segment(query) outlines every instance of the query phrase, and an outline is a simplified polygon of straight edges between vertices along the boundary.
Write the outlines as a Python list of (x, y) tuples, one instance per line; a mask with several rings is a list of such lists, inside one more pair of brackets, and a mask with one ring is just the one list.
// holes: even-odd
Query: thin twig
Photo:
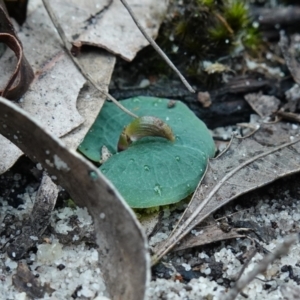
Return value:
[(280, 110), (275, 114), (280, 117), (289, 121), (296, 122), (300, 123), (300, 118), (299, 114), (294, 113), (290, 112), (285, 112)]
[(251, 271), (245, 276), (238, 281), (237, 281), (235, 285), (222, 300), (234, 300), (243, 289), (258, 275), (266, 270), (269, 264), (273, 263), (276, 259), (282, 256), (287, 254), (289, 250), (293, 243), (295, 243), (298, 239), (298, 235), (291, 235), (286, 238), (282, 243), (277, 246), (273, 252), (267, 255), (256, 265), (252, 271)]
[(174, 71), (179, 77), (183, 83), (190, 92), (195, 93), (195, 91), (176, 67), (162, 50), (156, 43), (147, 33), (143, 27), (141, 25), (128, 4), (126, 0), (120, 0), (131, 16), (133, 20), (141, 32), (151, 45), (165, 61)]
[(122, 110), (126, 113), (135, 118), (139, 117), (133, 113), (126, 108), (107, 92), (95, 81), (89, 73), (87, 73), (81, 65), (78, 59), (72, 55), (71, 50), (71, 44), (69, 43), (67, 38), (62, 28), (59, 23), (59, 22), (51, 8), (48, 2), (48, 0), (43, 0), (43, 3), (53, 24), (57, 30), (60, 36), (65, 48), (66, 48), (67, 52), (73, 61), (74, 63), (82, 74), (95, 88), (103, 94)]
[(241, 277), (245, 270), (248, 266), (253, 257), (256, 255), (257, 251), (256, 247), (255, 249), (254, 247), (250, 253), (249, 257), (247, 258), (246, 263), (245, 261), (235, 280), (236, 281), (240, 280)]

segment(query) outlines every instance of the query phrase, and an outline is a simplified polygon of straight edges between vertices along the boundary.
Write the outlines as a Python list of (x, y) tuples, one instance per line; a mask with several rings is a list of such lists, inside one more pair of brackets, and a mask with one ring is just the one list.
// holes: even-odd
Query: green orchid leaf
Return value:
[(149, 97), (136, 97), (121, 101), (124, 106), (139, 116), (154, 116), (160, 119), (170, 126), (175, 137), (175, 141), (171, 141), (161, 137), (145, 137), (134, 142), (124, 151), (116, 152), (120, 135), (125, 127), (134, 120), (131, 116), (127, 115), (112, 103), (106, 102), (94, 124), (80, 146), (79, 151), (92, 160), (99, 162), (101, 158), (101, 150), (104, 145), (113, 155), (100, 167), (100, 171), (114, 184), (131, 207), (138, 208), (144, 208), (170, 204), (178, 202), (193, 192), (196, 188), (206, 168), (208, 158), (213, 157), (215, 152), (215, 146), (212, 138), (205, 124), (195, 116), (186, 105), (178, 101), (174, 107), (168, 108), (169, 100)]

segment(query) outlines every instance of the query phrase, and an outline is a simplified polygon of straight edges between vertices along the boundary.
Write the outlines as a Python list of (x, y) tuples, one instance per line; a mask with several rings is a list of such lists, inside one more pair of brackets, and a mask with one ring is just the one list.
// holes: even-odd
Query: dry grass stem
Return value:
[(298, 235), (292, 235), (285, 238), (285, 239), (282, 243), (277, 246), (273, 252), (267, 255), (255, 266), (253, 270), (248, 273), (248, 274), (237, 281), (235, 285), (222, 300), (234, 300), (243, 289), (258, 275), (266, 271), (267, 267), (272, 263), (278, 258), (282, 256), (287, 254), (290, 248), (298, 239)]

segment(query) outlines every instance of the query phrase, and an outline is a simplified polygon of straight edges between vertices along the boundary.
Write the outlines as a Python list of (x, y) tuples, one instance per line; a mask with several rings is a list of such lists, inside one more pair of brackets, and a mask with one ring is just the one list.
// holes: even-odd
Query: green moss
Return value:
[(225, 43), (230, 44), (232, 44), (233, 38), (233, 36), (229, 33), (227, 28), (222, 24), (217, 24), (217, 25), (213, 27), (208, 30), (210, 37), (210, 38), (214, 43), (215, 46), (218, 45)]
[(200, 7), (202, 6), (209, 7), (207, 8), (214, 9), (221, 9), (227, 4), (227, 0), (197, 0), (195, 1)]
[(188, 32), (189, 28), (188, 27), (188, 22), (186, 22), (182, 20), (180, 21), (179, 21), (177, 25), (175, 27), (175, 34), (176, 36), (184, 38)]
[[(157, 212), (161, 210), (161, 206), (155, 206), (157, 207), (152, 207), (140, 209), (138, 208), (133, 208), (134, 211), (138, 219), (141, 219), (143, 216), (152, 214)], [(164, 207), (166, 207), (165, 205)]]
[(197, 1), (199, 5), (203, 5), (208, 7), (212, 9), (213, 8), (215, 7), (215, 1), (213, 0), (199, 0)]
[[(216, 61), (221, 57), (229, 56), (237, 48), (243, 46), (248, 50), (255, 51), (259, 49), (259, 45), (262, 43), (257, 29), (253, 28), (251, 19), (249, 16), (249, 8), (246, 1), (234, 0), (185, 0), (181, 5), (175, 0), (171, 4), (170, 11), (167, 18), (161, 28), (158, 37), (157, 42), (163, 50), (184, 75), (203, 83), (203, 75), (208, 76), (202, 73), (201, 65), (204, 60)], [(141, 60), (145, 73), (151, 75), (164, 75), (169, 76), (174, 73), (150, 46), (140, 53), (137, 60)], [(215, 75), (213, 80), (205, 80), (208, 82), (215, 82), (216, 78)], [(145, 57), (147, 57), (147, 61), (145, 64)]]
[(141, 220), (145, 217), (149, 215), (154, 214), (163, 210), (164, 211), (169, 211), (171, 212), (177, 210), (181, 211), (184, 210), (187, 205), (188, 205), (192, 198), (192, 195), (190, 195), (181, 201), (176, 203), (163, 206), (159, 206), (147, 208), (132, 208), (138, 219)]
[(256, 52), (262, 44), (262, 39), (260, 34), (257, 28), (252, 27), (248, 27), (250, 28), (247, 28), (245, 35), (242, 40), (243, 42), (243, 44), (248, 50)]
[[(235, 0), (194, 0), (187, 3), (176, 13), (177, 17), (163, 29), (166, 37), (170, 35), (174, 36), (174, 44), (177, 44), (179, 53), (183, 52), (190, 56), (195, 57), (198, 62), (204, 59), (215, 59), (220, 56), (225, 56), (231, 53), (238, 44), (239, 40), (247, 42), (247, 46), (253, 48), (251, 44), (257, 45), (260, 40), (253, 30), (249, 15), (248, 6), (245, 1)], [(190, 63), (187, 63), (187, 69), (191, 68)], [(240, 39), (241, 36), (246, 36), (246, 39)], [(193, 71), (196, 68), (192, 67)], [(174, 29), (172, 32), (172, 26)]]
[(64, 201), (64, 207), (68, 207), (72, 209), (76, 209), (77, 205), (75, 203), (72, 199), (68, 199)]
[(249, 26), (249, 20), (248, 9), (244, 1), (231, 1), (230, 5), (227, 8), (224, 12), (224, 17), (234, 32), (242, 30)]

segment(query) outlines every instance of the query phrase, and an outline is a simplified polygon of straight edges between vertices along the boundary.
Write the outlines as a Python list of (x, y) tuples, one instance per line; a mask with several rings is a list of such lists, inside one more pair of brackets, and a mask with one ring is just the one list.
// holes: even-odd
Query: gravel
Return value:
[[(248, 238), (218, 242), (201, 247), (175, 252), (166, 255), (160, 263), (152, 269), (152, 280), (147, 291), (147, 299), (178, 299), (182, 300), (211, 299), (222, 299), (227, 291), (233, 286), (244, 264), (247, 264), (244, 273), (250, 272), (266, 253), (273, 250), (283, 239), (288, 234), (299, 232), (300, 208), (300, 187), (298, 183), (300, 176), (296, 174), (259, 190), (243, 196), (214, 214), (214, 218), (219, 218), (227, 216), (227, 221), (234, 227), (247, 227), (253, 229)], [(43, 299), (108, 299), (104, 281), (102, 277), (98, 262), (98, 253), (95, 245), (91, 242), (93, 238), (93, 231), (92, 220), (86, 209), (66, 207), (59, 207), (52, 212), (50, 229), (40, 238), (34, 236), (29, 237), (38, 241), (38, 246), (30, 251), (22, 261), (26, 262), (33, 275), (39, 280), (42, 285), (48, 285), (55, 291), (50, 295), (46, 293)], [(283, 292), (288, 289), (299, 289), (300, 277), (300, 243), (293, 245), (288, 255), (276, 260), (265, 273), (260, 275), (242, 291), (249, 299), (284, 299)], [(30, 214), (36, 194), (37, 184), (29, 184), (25, 189), (24, 193), (17, 195), (21, 204), (15, 208), (4, 199), (0, 197), (0, 219), (3, 229), (8, 215), (15, 217), (15, 225), (10, 226), (11, 232), (17, 231), (20, 222)], [(0, 289), (1, 299), (29, 299), (26, 294), (15, 287), (12, 280), (17, 271), (18, 263), (10, 259), (6, 254), (1, 252), (0, 257)], [(164, 215), (158, 226), (157, 230), (150, 239), (149, 243), (152, 248), (158, 243), (167, 237), (187, 204), (183, 202), (178, 205), (164, 208)], [(12, 237), (12, 233), (7, 237), (7, 231), (1, 229), (0, 248)], [(253, 239), (257, 239), (257, 254), (248, 262), (250, 255), (254, 248)], [(201, 239), (201, 227), (194, 230)], [(15, 180), (20, 180), (20, 174), (14, 176)], [(245, 299), (240, 294), (237, 299)]]
[[(99, 266), (97, 249), (87, 245), (83, 238), (93, 231), (92, 220), (86, 209), (78, 208), (73, 209), (65, 207), (60, 209), (56, 209), (52, 212), (51, 219), (52, 234), (46, 233), (39, 241), (37, 248), (29, 252), (28, 254), (22, 261), (28, 265), (32, 273), (40, 282), (42, 286), (48, 285), (55, 291), (50, 295), (46, 293), (43, 299), (87, 299), (107, 299), (106, 287)], [(18, 263), (10, 259), (5, 252), (0, 254), (0, 291), (1, 299), (29, 299), (24, 292), (19, 292), (13, 283), (13, 278), (17, 273), (17, 269)], [(36, 192), (26, 192), (18, 196), (24, 203), (15, 209), (0, 197), (0, 215), (2, 219), (6, 216), (13, 216), (20, 221), (29, 215), (35, 198)], [(7, 243), (10, 237), (5, 236), (4, 232), (2, 232), (0, 243), (1, 247)], [(36, 240), (39, 238), (32, 235), (32, 239)], [(66, 239), (65, 236), (71, 236), (71, 239)], [(5, 225), (5, 219), (1, 225)]]

